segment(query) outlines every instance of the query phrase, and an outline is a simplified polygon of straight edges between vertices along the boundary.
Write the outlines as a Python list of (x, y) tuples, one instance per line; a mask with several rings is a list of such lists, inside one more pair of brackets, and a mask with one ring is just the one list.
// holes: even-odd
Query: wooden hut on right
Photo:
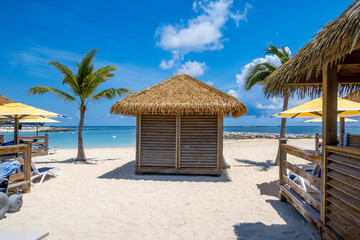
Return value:
[[(294, 58), (280, 67), (270, 76), (265, 86), (273, 95), (286, 89), (292, 93), (296, 92), (301, 96), (314, 96), (323, 95), (323, 112), (322, 131), (323, 141), (322, 152), (307, 150), (286, 144), (286, 140), (282, 138), (281, 157), (279, 168), (280, 186), (280, 199), (290, 203), (311, 223), (321, 232), (323, 239), (360, 239), (360, 135), (352, 134), (348, 135), (344, 145), (337, 145), (337, 97), (360, 89), (360, 1), (357, 0), (344, 12), (336, 19), (327, 24), (314, 38), (310, 43), (297, 52)], [(311, 174), (291, 163), (286, 158), (287, 153), (319, 165), (321, 174)], [(292, 182), (288, 169), (308, 182), (312, 186), (319, 190), (317, 195)]]

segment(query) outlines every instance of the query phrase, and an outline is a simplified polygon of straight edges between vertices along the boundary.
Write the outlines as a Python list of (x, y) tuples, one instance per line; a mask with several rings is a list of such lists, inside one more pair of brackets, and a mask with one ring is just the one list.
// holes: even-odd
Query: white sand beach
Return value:
[[(76, 154), (76, 149), (67, 150), (61, 149), (59, 154), (33, 158), (39, 167), (59, 166), (63, 172), (62, 176), (56, 179), (49, 179), (41, 185), (32, 187), (31, 193), (24, 195), (24, 204), (20, 212), (6, 215), (0, 222), (0, 230), (48, 231), (50, 235), (47, 239), (320, 239), (319, 235), (291, 205), (278, 201), (278, 167), (273, 165), (278, 145), (278, 140), (255, 139), (224, 143), (224, 156), (231, 167), (221, 177), (203, 176), (159, 175), (134, 175), (135, 148), (99, 149), (86, 149), (86, 153), (92, 164), (77, 164), (69, 163)], [(302, 139), (300, 140), (289, 140), (289, 144), (313, 148), (314, 140)]]

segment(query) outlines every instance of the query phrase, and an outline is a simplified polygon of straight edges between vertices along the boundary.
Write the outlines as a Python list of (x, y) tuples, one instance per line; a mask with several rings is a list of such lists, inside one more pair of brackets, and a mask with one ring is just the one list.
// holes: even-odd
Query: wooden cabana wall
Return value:
[(223, 117), (218, 115), (139, 115), (137, 119), (136, 174), (147, 173), (168, 173), (191, 174), (202, 174), (221, 175), (223, 168)]

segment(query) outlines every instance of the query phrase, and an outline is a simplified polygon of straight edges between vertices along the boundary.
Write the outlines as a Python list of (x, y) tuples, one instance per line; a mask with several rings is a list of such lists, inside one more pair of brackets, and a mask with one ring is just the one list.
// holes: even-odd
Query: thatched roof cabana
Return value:
[(229, 116), (238, 117), (247, 113), (245, 105), (237, 99), (210, 86), (186, 74), (179, 74), (158, 84), (120, 100), (112, 106), (111, 113), (136, 116), (137, 120), (136, 163), (136, 173), (169, 173), (192, 174), (209, 174), (220, 175), (223, 170), (223, 116)]
[(243, 103), (234, 97), (206, 84), (205, 83), (185, 74), (178, 74), (160, 83), (139, 92), (133, 94), (115, 103), (111, 108), (111, 113), (116, 114), (121, 114), (135, 116), (141, 114), (150, 115), (159, 114), (163, 115), (180, 114), (186, 115), (197, 114), (205, 114), (212, 115), (219, 114), (225, 116), (232, 116), (236, 118), (247, 113), (247, 109)]
[(272, 74), (268, 78), (265, 87), (270, 97), (280, 94), (287, 88), (290, 93), (296, 92), (302, 96), (306, 95), (315, 96), (321, 95), (322, 71), (334, 64), (341, 64), (338, 70), (338, 81), (340, 85), (339, 89), (340, 93), (348, 93), (360, 88), (359, 82), (360, 72), (351, 71), (359, 68), (353, 63), (359, 63), (360, 51), (360, 43), (359, 39), (360, 33), (360, 1), (357, 0), (345, 11), (337, 18), (325, 25), (323, 29), (306, 45), (289, 61), (280, 67)]
[[(323, 95), (322, 110), (322, 153), (302, 149), (286, 144), (286, 140), (281, 140), (279, 171), (280, 200), (286, 200), (290, 203), (311, 223), (320, 231), (323, 239), (359, 239), (357, 233), (360, 229), (360, 195), (358, 191), (358, 182), (360, 175), (359, 161), (360, 157), (360, 134), (345, 133), (344, 129), (344, 119), (340, 120), (340, 131), (341, 135), (338, 142), (337, 116), (338, 112), (338, 97), (360, 89), (360, 0), (357, 0), (344, 12), (336, 19), (329, 23), (315, 36), (313, 40), (300, 50), (295, 57), (280, 67), (268, 77), (267, 82), (264, 87), (269, 96), (276, 95), (285, 91), (291, 94), (297, 93), (301, 96), (307, 95), (314, 96)], [(286, 154), (293, 155), (316, 164), (311, 175), (286, 161)], [(316, 196), (305, 190), (288, 177), (289, 171), (293, 171), (317, 189), (320, 195)], [(316, 148), (320, 144), (316, 141)]]
[(356, 102), (360, 102), (360, 90), (356, 91), (355, 91), (344, 97), (345, 99)]
[(14, 103), (14, 101), (12, 101), (12, 100), (1, 95), (0, 96), (0, 105), (6, 104), (9, 103)]

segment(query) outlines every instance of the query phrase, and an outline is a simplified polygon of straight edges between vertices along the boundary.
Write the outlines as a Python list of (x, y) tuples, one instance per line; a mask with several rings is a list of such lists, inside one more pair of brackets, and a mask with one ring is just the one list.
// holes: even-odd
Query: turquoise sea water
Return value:
[[(128, 147), (135, 146), (135, 140), (136, 128), (132, 126), (88, 126), (84, 127), (83, 134), (84, 144), (86, 148), (105, 148)], [(73, 132), (67, 132), (49, 133), (49, 147), (72, 148), (77, 148), (77, 127), (70, 127), (76, 130)], [(280, 133), (280, 126), (228, 126), (224, 127), (224, 131), (243, 132)], [(294, 134), (303, 134), (312, 135), (317, 132), (321, 133), (321, 126), (287, 126), (287, 133)], [(360, 134), (360, 126), (346, 126), (346, 132), (348, 132)], [(13, 140), (13, 132), (1, 132), (5, 137), (5, 141)], [(36, 132), (21, 132), (20, 136), (34, 136)], [(39, 134), (43, 136), (43, 133)]]

